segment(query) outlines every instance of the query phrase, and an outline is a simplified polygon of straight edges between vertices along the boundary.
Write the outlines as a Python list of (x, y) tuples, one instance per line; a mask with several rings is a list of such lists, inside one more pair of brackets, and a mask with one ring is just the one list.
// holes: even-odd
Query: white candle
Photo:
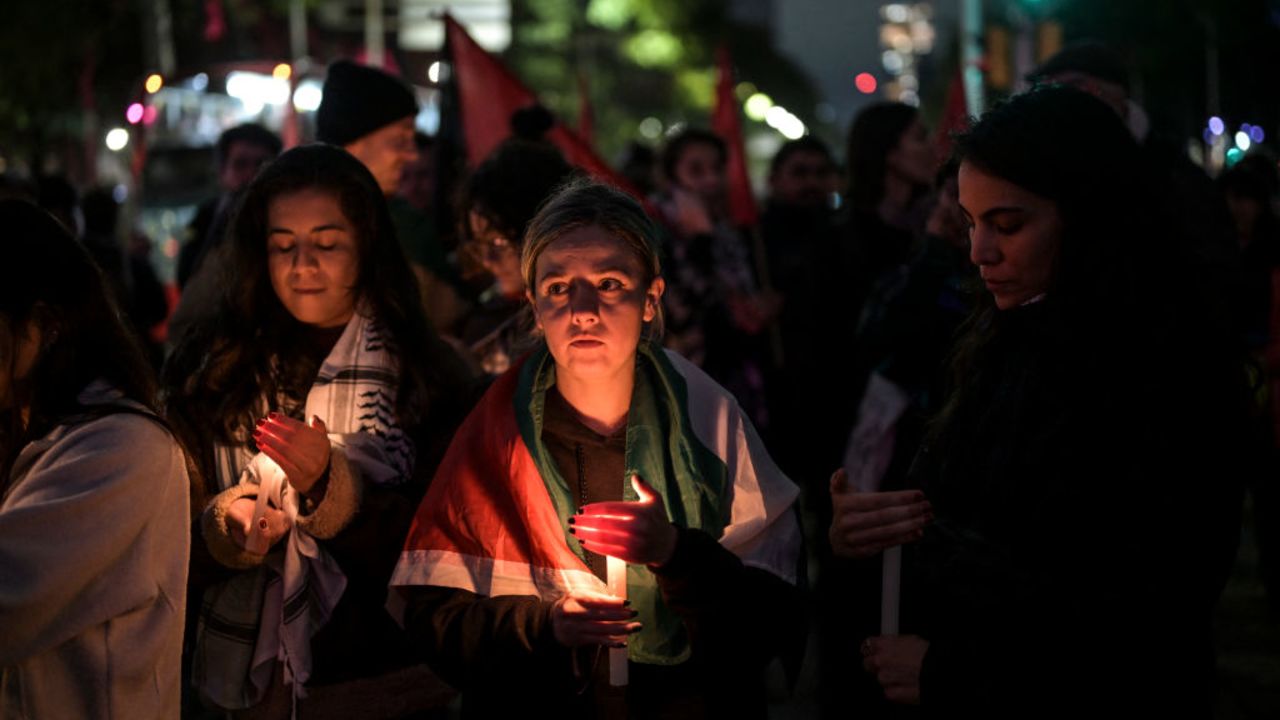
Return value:
[(260, 484), (250, 529), (246, 538), (245, 549), (249, 552), (260, 555), (266, 554), (269, 549), (266, 532), (262, 525), (271, 495), (275, 490), (274, 486), (277, 475), (272, 472), (262, 472), (260, 476)]
[[(626, 580), (627, 568), (624, 560), (610, 556), (607, 559), (607, 583), (610, 594), (624, 601), (627, 597), (627, 587)], [(610, 686), (624, 686), (628, 684), (628, 648), (611, 648), (609, 650), (609, 668)]]
[(899, 620), (901, 577), (902, 546), (895, 546), (885, 551), (883, 557), (882, 584), (882, 606), (881, 635), (897, 635), (899, 631)]

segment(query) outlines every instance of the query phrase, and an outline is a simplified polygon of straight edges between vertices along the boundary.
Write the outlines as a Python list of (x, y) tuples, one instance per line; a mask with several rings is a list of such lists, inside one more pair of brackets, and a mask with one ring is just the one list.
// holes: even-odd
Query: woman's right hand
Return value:
[(253, 517), (257, 499), (250, 497), (241, 497), (232, 502), (228, 509), (227, 525), (233, 540), (242, 549), (246, 548), (249, 536), (253, 533), (258, 533), (266, 539), (265, 547), (271, 547), (289, 532), (289, 519), (284, 511), (268, 507), (257, 528), (253, 527)]
[(669, 220), (686, 238), (713, 233), (715, 225), (710, 213), (704, 201), (695, 194), (682, 188), (673, 186), (670, 190), (671, 201), (667, 209)]
[(641, 623), (633, 621), (637, 613), (626, 606), (625, 601), (615, 597), (580, 591), (574, 591), (556, 601), (550, 614), (555, 638), (561, 645), (571, 648), (594, 645), (607, 645), (613, 647), (625, 647), (627, 636), (641, 629)]
[(931, 506), (920, 490), (860, 493), (849, 486), (845, 470), (839, 469), (831, 476), (830, 487), (834, 518), (828, 535), (834, 552), (840, 556), (856, 558), (868, 557), (889, 548), (919, 539), (923, 533), (923, 529), (933, 518)]

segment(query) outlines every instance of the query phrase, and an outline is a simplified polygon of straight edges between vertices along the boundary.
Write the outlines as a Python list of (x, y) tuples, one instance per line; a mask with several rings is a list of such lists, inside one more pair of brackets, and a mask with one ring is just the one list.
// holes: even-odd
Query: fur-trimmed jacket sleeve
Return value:
[[(348, 525), (359, 510), (364, 492), (363, 482), (341, 448), (332, 446), (328, 478), (323, 499), (312, 507), (310, 501), (304, 501), (311, 511), (297, 517), (296, 526), (318, 540), (332, 539)], [(220, 563), (234, 569), (247, 569), (263, 563), (265, 556), (246, 551), (232, 535), (229, 525), (231, 505), (240, 498), (257, 499), (259, 485), (248, 472), (242, 481), (212, 498), (201, 518), (201, 530), (210, 554)]]

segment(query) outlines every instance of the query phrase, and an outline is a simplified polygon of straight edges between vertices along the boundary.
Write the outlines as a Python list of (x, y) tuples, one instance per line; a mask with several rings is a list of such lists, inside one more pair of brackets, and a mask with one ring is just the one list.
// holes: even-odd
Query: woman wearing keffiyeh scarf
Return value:
[(391, 602), (434, 670), (463, 691), (463, 713), (481, 716), (556, 712), (575, 717), (679, 716), (763, 716), (765, 704), (760, 674), (771, 658), (794, 650), (804, 631), (796, 605), (800, 531), (793, 506), (799, 490), (775, 467), (735, 400), (691, 363), (642, 337), (660, 332), (660, 300), (664, 287), (653, 246), (654, 228), (634, 199), (606, 186), (580, 181), (555, 194), (530, 225), (521, 264), (542, 343), (496, 382), (460, 429), (415, 520), (392, 580)]
[[(191, 606), (198, 612), (198, 623), (188, 622), (188, 657), (193, 687), (203, 702), (251, 717), (308, 716), (308, 709), (339, 695), (364, 717), (390, 717), (437, 703), (449, 691), (413, 663), (403, 635), (381, 608), (396, 548), (457, 415), (454, 393), (464, 385), (460, 362), (428, 331), (415, 286), (375, 180), (359, 162), (337, 147), (314, 145), (292, 150), (267, 167), (249, 188), (233, 222), (222, 304), (209, 321), (181, 338), (165, 372), (169, 415), (194, 456), (193, 503), (199, 526), (193, 549)], [(350, 686), (372, 690), (369, 698), (351, 694)]]

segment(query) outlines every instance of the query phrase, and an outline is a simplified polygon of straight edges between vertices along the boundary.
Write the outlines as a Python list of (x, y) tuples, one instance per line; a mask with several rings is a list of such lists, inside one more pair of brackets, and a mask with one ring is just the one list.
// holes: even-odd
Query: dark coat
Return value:
[(1238, 534), (1240, 430), (1244, 421), (1240, 365), (1232, 365), (1231, 354), (1186, 324), (1161, 330), (1156, 316), (1125, 340), (1123, 321), (1100, 318), (1093, 337), (1063, 323), (1058, 307), (1049, 300), (997, 314), (993, 337), (972, 385), (948, 413), (939, 432), (917, 458), (911, 477), (932, 502), (937, 520), (908, 556), (903, 631), (930, 640), (920, 680), (924, 714), (989, 716), (1063, 714), (1075, 716), (1105, 708), (1152, 717), (1209, 715), (1214, 668), (1210, 632), (1212, 610), (1231, 566)]

